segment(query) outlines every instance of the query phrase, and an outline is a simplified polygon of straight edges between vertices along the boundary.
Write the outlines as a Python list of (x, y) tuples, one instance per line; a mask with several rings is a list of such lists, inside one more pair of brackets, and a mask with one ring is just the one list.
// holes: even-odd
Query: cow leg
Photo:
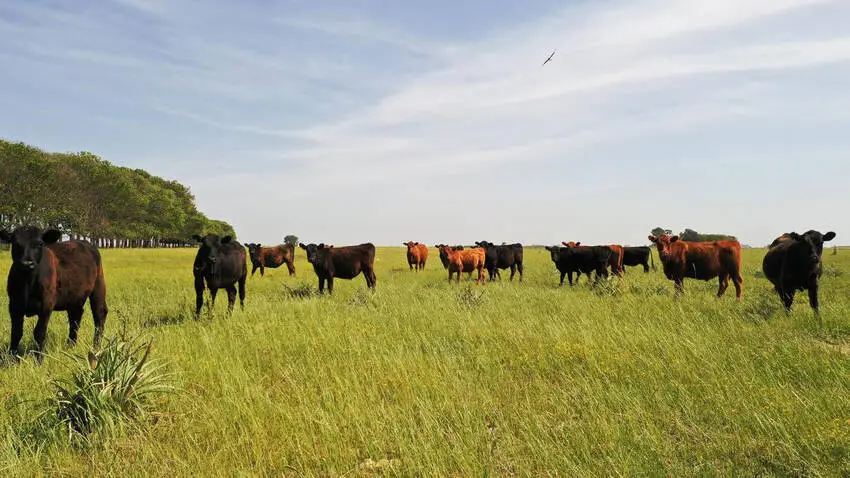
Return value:
[(728, 287), (729, 280), (729, 276), (727, 275), (720, 275), (719, 277), (718, 275), (719, 286), (717, 294), (717, 298), (720, 298), (725, 292), (725, 291)]
[(82, 305), (78, 306), (70, 307), (67, 312), (68, 316), (69, 326), (68, 345), (73, 346), (77, 344), (78, 333), (84, 309)]
[(645, 273), (649, 273), (650, 269), (649, 264), (647, 263), (643, 263), (642, 265)]
[(736, 291), (736, 299), (740, 302), (742, 298), (743, 280), (739, 273), (732, 277), (732, 281)]
[(521, 263), (517, 263), (516, 266), (517, 270), (519, 274), (519, 281), (522, 282), (523, 280), (523, 264)]
[(228, 315), (232, 313), (235, 303), (237, 294), (237, 290), (235, 284), (230, 284), (225, 287), (226, 292), (228, 297)]
[(253, 277), (255, 273), (258, 268), (258, 266), (254, 264), (252, 267), (251, 276)]
[(24, 313), (16, 311), (10, 306), (9, 309), (11, 320), (10, 354), (13, 356), (18, 356), (18, 347), (23, 334), (24, 317)]
[(244, 312), (244, 303), (246, 295), (246, 276), (244, 275), (238, 280), (238, 290), (240, 302), (240, 307)]
[(321, 277), (319, 277), (319, 292), (321, 295), (324, 291), (325, 283), (325, 278)]
[(676, 279), (675, 278), (674, 283), (675, 292), (677, 296), (684, 293), (684, 290), (683, 279)]
[(295, 271), (294, 264), (291, 262), (287, 262), (286, 264), (288, 271), (290, 277), (295, 275)]
[(409, 261), (409, 265), (410, 271), (413, 271), (414, 269), (414, 264), (410, 262)]
[(261, 275), (261, 277), (264, 277), (264, 270), (265, 268), (263, 264), (261, 263), (259, 266), (260, 271)]
[(47, 332), (51, 311), (47, 310), (38, 314), (38, 319), (34, 331), (34, 337), (37, 345), (38, 357), (39, 364), (43, 358), (42, 354), (45, 348), (45, 344), (47, 336)]
[[(573, 286), (573, 282), (572, 271), (571, 271), (567, 273), (569, 285), (570, 285), (571, 288)], [(576, 279), (576, 284), (578, 281), (578, 276)], [(580, 271), (578, 274), (580, 275)], [(563, 277), (561, 278), (563, 279)], [(563, 280), (562, 281), (563, 284)]]
[(564, 282), (564, 279), (566, 275), (566, 272), (560, 272), (560, 281), (559, 286), (562, 286)]
[(817, 278), (811, 279), (808, 287), (809, 302), (811, 307), (816, 315), (819, 316), (819, 307), (818, 292), (819, 286)]
[(329, 295), (332, 295), (333, 291), (334, 278), (331, 274), (331, 276), (328, 276), (327, 281), (328, 287), (328, 291)]
[(200, 315), (200, 313), (203, 303), (204, 283), (203, 278), (196, 278), (195, 282), (196, 300), (196, 310), (195, 314), (196, 320)]
[(106, 301), (106, 287), (104, 278), (101, 276), (96, 284), (93, 292), (89, 298), (89, 303), (93, 318), (95, 330), (94, 331), (93, 348), (98, 349), (100, 345), (101, 339), (104, 332), (106, 318), (108, 313), (108, 309)]
[(516, 264), (512, 264), (510, 267), (511, 274), (510, 275), (510, 281), (513, 281), (516, 271)]

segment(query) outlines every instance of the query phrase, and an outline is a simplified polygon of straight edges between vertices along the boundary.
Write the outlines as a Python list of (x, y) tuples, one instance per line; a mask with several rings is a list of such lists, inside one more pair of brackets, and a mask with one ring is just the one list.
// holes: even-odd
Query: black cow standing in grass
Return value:
[(485, 249), (485, 268), (488, 272), (491, 282), (496, 276), (500, 277), (499, 269), (511, 269), (510, 280), (513, 280), (516, 272), (519, 271), (519, 281), (522, 282), (523, 272), (523, 247), (520, 243), (497, 245), (487, 241), (479, 241), (474, 244)]
[(570, 286), (573, 285), (572, 275), (574, 271), (579, 274), (584, 273), (590, 277), (590, 273), (595, 271), (595, 283), (599, 281), (601, 277), (608, 277), (607, 266), (612, 253), (611, 249), (605, 246), (579, 246), (571, 247), (547, 246), (546, 250), (550, 252), (551, 259), (560, 273), (560, 285), (563, 285), (564, 277), (568, 276)]
[(194, 235), (193, 238), (201, 244), (194, 261), (193, 270), (196, 295), (196, 317), (198, 317), (203, 304), (203, 295), (205, 287), (209, 289), (211, 299), (210, 306), (213, 307), (219, 289), (225, 289), (228, 295), (228, 313), (232, 312), (235, 303), (237, 291), (237, 283), (241, 309), (244, 310), (244, 303), (246, 292), (247, 265), (245, 248), (238, 242), (233, 240), (229, 235), (221, 237), (215, 234), (209, 234), (205, 236)]
[(9, 272), (7, 286), (11, 324), (10, 352), (16, 356), (23, 333), (24, 317), (39, 316), (34, 331), (34, 336), (39, 352), (37, 360), (41, 360), (47, 334), (49, 320), (53, 311), (67, 311), (69, 323), (68, 343), (75, 345), (86, 301), (89, 302), (94, 321), (94, 347), (99, 348), (108, 310), (106, 302), (106, 287), (101, 258), (97, 247), (88, 241), (78, 240), (60, 242), (61, 232), (57, 230), (41, 231), (38, 227), (24, 226), (16, 229), (12, 232), (0, 231), (0, 240), (11, 243), (12, 265)]
[(323, 294), (325, 282), (327, 280), (329, 294), (333, 293), (334, 278), (353, 279), (362, 272), (369, 288), (374, 289), (376, 284), (376, 276), (374, 270), (375, 246), (371, 243), (366, 243), (350, 246), (336, 247), (322, 243), (317, 245), (312, 243), (307, 245), (300, 242), (299, 246), (306, 251), (308, 261), (312, 264), (319, 281), (319, 292)]
[[(650, 262), (652, 265), (652, 271), (656, 270), (653, 257), (651, 252), (651, 248), (647, 246), (630, 247), (624, 246), (623, 249), (624, 254), (623, 259), (623, 266), (635, 266), (642, 265), (645, 273), (648, 273), (650, 269)], [(622, 269), (625, 273), (625, 268)]]
[(810, 230), (802, 234), (794, 232), (784, 234), (773, 241), (763, 260), (763, 272), (773, 285), (787, 312), (790, 312), (796, 291), (808, 290), (809, 302), (815, 314), (819, 314), (819, 305), (818, 296), (819, 282), (822, 272), (822, 258), (823, 244), (835, 238), (836, 234), (831, 231), (824, 234), (814, 230)]

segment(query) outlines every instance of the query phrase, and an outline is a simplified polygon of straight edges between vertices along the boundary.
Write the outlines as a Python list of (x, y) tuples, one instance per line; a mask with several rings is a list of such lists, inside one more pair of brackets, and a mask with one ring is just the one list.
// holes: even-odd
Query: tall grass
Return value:
[[(103, 251), (111, 312), (106, 331), (119, 329), (116, 317), (125, 317), (129, 334), (143, 332), (154, 337), (157, 354), (181, 369), (184, 393), (168, 397), (155, 421), (141, 433), (124, 434), (84, 454), (62, 445), (16, 453), (13, 444), (0, 441), (0, 470), (32, 475), (43, 469), (59, 474), (238, 475), (369, 476), (379, 474), (407, 476), (534, 475), (587, 476), (610, 475), (839, 476), (850, 472), (850, 307), (849, 255), (826, 256), (821, 298), (822, 326), (816, 323), (804, 297), (787, 317), (765, 278), (757, 277), (763, 250), (745, 250), (744, 301), (736, 303), (732, 295), (715, 300), (716, 282), (685, 281), (686, 296), (674, 301), (673, 286), (660, 272), (647, 274), (631, 267), (623, 280), (598, 286), (557, 287), (557, 275), (544, 250), (527, 248), (525, 282), (494, 281), (478, 287), (464, 277), (460, 285), (446, 283), (447, 274), (434, 256), (423, 273), (408, 272), (402, 248), (378, 248), (376, 292), (368, 292), (363, 278), (337, 282), (334, 297), (316, 295), (317, 279), (299, 250), (296, 278), (276, 269), (249, 279), (246, 311), (226, 316), (226, 301), (219, 300), (210, 320), (192, 321), (192, 250)], [(25, 400), (50, 393), (50, 379), (65, 373), (57, 360), (38, 367), (29, 359), (0, 369), (0, 393), (8, 405), (0, 414), (0, 426), (13, 429), (27, 410)], [(59, 313), (50, 324), (48, 351), (60, 350), (68, 325)], [(87, 312), (78, 347), (87, 349), (91, 337), (91, 319)], [(0, 336), (8, 337), (8, 321), (0, 320)], [(26, 340), (30, 340), (33, 321), (27, 321)]]

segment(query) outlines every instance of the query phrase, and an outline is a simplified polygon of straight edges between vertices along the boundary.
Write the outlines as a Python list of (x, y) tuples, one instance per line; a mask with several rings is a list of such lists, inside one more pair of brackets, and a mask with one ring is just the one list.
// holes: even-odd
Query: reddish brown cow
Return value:
[[(618, 245), (604, 245), (612, 252), (607, 265), (610, 267), (612, 273), (618, 277), (621, 277), (624, 270), (623, 266), (624, 254), (623, 246)], [(564, 247), (577, 247), (581, 245), (581, 242), (568, 241), (570, 242), (561, 241)]]
[(453, 274), (457, 273), (457, 282), (460, 283), (460, 273), (465, 272), (470, 273), (476, 269), (478, 272), (478, 277), (476, 281), (477, 284), (486, 283), (484, 272), (485, 254), (485, 249), (480, 247), (469, 249), (458, 250), (454, 249), (449, 246), (444, 245), (440, 247), (441, 254), (444, 253), (447, 258), (448, 265), (449, 281), (451, 281)]
[(659, 236), (649, 235), (649, 240), (656, 244), (666, 277), (670, 280), (674, 281), (677, 294), (684, 291), (683, 283), (685, 277), (703, 280), (709, 280), (717, 277), (719, 281), (718, 298), (722, 296), (728, 286), (729, 278), (733, 281), (736, 291), (736, 298), (740, 301), (742, 296), (743, 282), (741, 275), (741, 244), (736, 240), (711, 241), (699, 242), (681, 241), (678, 236), (663, 235)]
[(424, 244), (422, 244), (417, 242), (409, 241), (403, 244), (407, 246), (407, 258), (411, 272), (415, 267), (417, 272), (420, 270), (424, 270), (428, 255), (428, 247)]
[(295, 251), (295, 246), (291, 244), (282, 244), (268, 247), (264, 247), (257, 243), (246, 243), (249, 251), (249, 257), (252, 263), (252, 268), (251, 275), (253, 276), (258, 267), (263, 277), (265, 268), (277, 268), (284, 264), (286, 265), (290, 276), (295, 275), (294, 259)]

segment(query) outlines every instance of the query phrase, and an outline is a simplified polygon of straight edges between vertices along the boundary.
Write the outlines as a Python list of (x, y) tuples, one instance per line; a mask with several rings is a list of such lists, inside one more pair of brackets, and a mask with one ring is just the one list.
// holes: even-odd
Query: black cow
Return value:
[(477, 241), (476, 245), (485, 249), (485, 267), (489, 274), (491, 282), (497, 275), (500, 279), (499, 269), (511, 269), (510, 280), (513, 280), (515, 273), (519, 271), (519, 281), (522, 282), (523, 272), (523, 247), (520, 243), (497, 245), (487, 241)]
[(334, 278), (347, 279), (352, 279), (363, 272), (368, 288), (375, 289), (376, 277), (374, 270), (375, 246), (371, 243), (366, 243), (350, 246), (336, 247), (322, 243), (317, 245), (313, 243), (307, 245), (300, 243), (300, 247), (306, 251), (308, 261), (312, 264), (319, 281), (319, 292), (323, 294), (325, 281), (327, 280), (329, 294), (333, 293)]
[(203, 296), (205, 285), (210, 291), (211, 300), (210, 304), (213, 308), (218, 289), (225, 289), (228, 295), (228, 313), (232, 312), (235, 303), (237, 291), (237, 282), (241, 309), (244, 310), (244, 303), (246, 291), (247, 267), (245, 247), (228, 235), (221, 237), (215, 234), (209, 234), (203, 237), (194, 234), (193, 238), (201, 244), (194, 261), (193, 270), (196, 295), (196, 317), (198, 317), (203, 304)]
[(816, 315), (819, 313), (818, 291), (819, 287), (819, 279), (822, 273), (822, 259), (823, 243), (835, 239), (836, 233), (831, 231), (824, 234), (814, 230), (810, 230), (802, 234), (794, 232), (784, 234), (773, 241), (763, 260), (763, 272), (773, 285), (784, 305), (787, 312), (790, 312), (796, 291), (808, 290), (809, 302)]
[(547, 246), (546, 248), (550, 253), (553, 262), (560, 273), (560, 285), (563, 285), (565, 275), (568, 276), (570, 287), (573, 283), (572, 276), (573, 272), (584, 273), (590, 277), (590, 273), (595, 271), (595, 282), (599, 281), (601, 277), (608, 277), (607, 266), (612, 253), (611, 249), (605, 246), (579, 246), (573, 247)]
[[(94, 348), (99, 347), (108, 310), (106, 302), (106, 287), (101, 258), (97, 247), (88, 241), (78, 240), (60, 242), (61, 232), (57, 230), (41, 231), (38, 227), (22, 226), (12, 232), (0, 231), (0, 239), (11, 244), (12, 264), (8, 276), (7, 289), (11, 322), (10, 352), (17, 356), (19, 343), (23, 334), (24, 317), (39, 316), (34, 331), (38, 351), (43, 353), (49, 320), (53, 311), (67, 311), (69, 323), (69, 344), (76, 344), (78, 332), (86, 301), (89, 302), (94, 321)], [(39, 353), (38, 360), (43, 356)]]
[[(652, 271), (656, 270), (653, 257), (651, 252), (651, 248), (647, 246), (632, 247), (624, 246), (623, 249), (624, 254), (623, 259), (623, 266), (635, 266), (642, 265), (645, 273), (648, 273), (650, 269), (650, 262), (652, 265)], [(623, 270), (625, 273), (625, 268)]]

